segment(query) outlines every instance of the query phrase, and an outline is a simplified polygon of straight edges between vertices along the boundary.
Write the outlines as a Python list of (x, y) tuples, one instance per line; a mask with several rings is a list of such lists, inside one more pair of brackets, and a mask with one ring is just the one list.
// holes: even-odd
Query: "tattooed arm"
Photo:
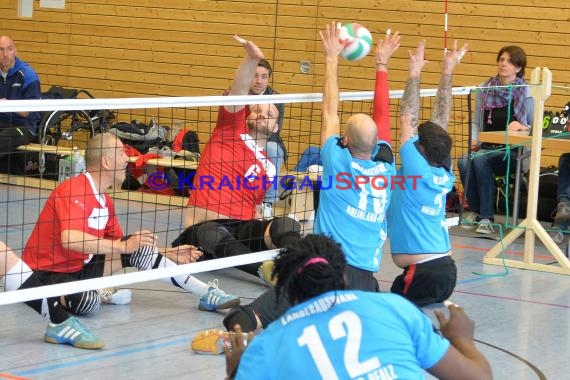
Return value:
[(458, 43), (455, 39), (453, 50), (447, 53), (444, 60), (444, 66), (437, 92), (434, 107), (432, 114), (431, 121), (437, 124), (447, 131), (448, 130), (449, 118), (451, 108), (452, 94), (452, 75), (455, 67), (460, 61), (464, 54), (467, 52), (468, 44), (465, 44), (459, 51), (457, 48)]
[(421, 40), (415, 52), (409, 51), (409, 75), (401, 102), (400, 117), (400, 144), (402, 145), (417, 134), (417, 129), (419, 113), (420, 89), (420, 77), (422, 69), (426, 62), (424, 56), (425, 40)]

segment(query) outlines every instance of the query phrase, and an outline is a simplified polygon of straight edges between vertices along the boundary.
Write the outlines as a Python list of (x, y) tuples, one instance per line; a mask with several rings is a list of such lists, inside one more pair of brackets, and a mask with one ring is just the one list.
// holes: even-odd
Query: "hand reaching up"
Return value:
[(347, 42), (340, 40), (340, 25), (333, 21), (331, 21), (329, 25), (328, 23), (325, 31), (321, 31), (319, 32), (323, 45), (324, 52), (326, 57), (338, 57), (345, 46)]
[(385, 34), (384, 39), (378, 41), (376, 51), (376, 62), (378, 66), (378, 64), (387, 65), (389, 59), (395, 51), (399, 48), (400, 44), (400, 36), (398, 31), (392, 35), (390, 29), (388, 29)]
[(260, 48), (251, 41), (243, 39), (238, 34), (234, 35), (234, 39), (238, 42), (244, 47), (250, 58), (257, 59), (263, 59), (264, 55)]
[(425, 39), (419, 42), (415, 52), (412, 52), (412, 50), (409, 50), (409, 76), (412, 78), (418, 78), (421, 74), (423, 67), (428, 61), (424, 59), (425, 43)]
[(444, 58), (444, 74), (452, 74), (454, 69), (460, 62), (463, 57), (468, 50), (468, 43), (464, 44), (461, 49), (458, 50), (458, 42), (456, 39), (452, 50), (449, 50)]

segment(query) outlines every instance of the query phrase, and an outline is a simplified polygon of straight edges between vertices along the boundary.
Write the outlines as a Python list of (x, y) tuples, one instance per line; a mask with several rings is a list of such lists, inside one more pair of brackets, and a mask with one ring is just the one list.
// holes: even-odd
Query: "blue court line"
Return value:
[[(94, 354), (87, 358), (80, 359), (73, 361), (66, 361), (65, 363), (53, 364), (26, 370), (18, 371), (11, 371), (11, 374), (19, 376), (26, 376), (37, 375), (41, 373), (64, 368), (68, 368), (113, 358), (121, 357), (155, 349), (169, 347), (177, 345), (186, 344), (192, 338), (188, 337), (183, 338), (178, 338), (161, 343), (155, 343), (147, 344), (143, 347), (137, 348), (129, 348), (108, 353)], [(70, 349), (78, 350), (76, 348), (70, 347)]]
[(494, 275), (479, 275), (474, 277), (457, 281), (457, 285), (462, 285), (480, 281), (493, 278), (498, 278)]

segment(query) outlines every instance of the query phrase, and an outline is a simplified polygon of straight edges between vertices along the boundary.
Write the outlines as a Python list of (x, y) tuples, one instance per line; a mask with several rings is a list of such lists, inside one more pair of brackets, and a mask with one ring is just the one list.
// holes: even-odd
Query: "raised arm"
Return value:
[(409, 51), (409, 74), (404, 93), (401, 101), (400, 114), (400, 145), (406, 142), (417, 133), (418, 120), (419, 116), (420, 87), (420, 78), (422, 69), (427, 61), (424, 59), (425, 39), (419, 42), (416, 52)]
[(341, 42), (339, 37), (340, 31), (334, 21), (327, 25), (326, 30), (320, 32), (320, 36), (323, 43), (323, 47), (325, 55), (325, 70), (322, 109), (321, 144), (322, 147), (330, 136), (340, 133), (340, 121), (338, 113), (339, 94), (338, 81), (338, 57), (343, 48), (346, 43)]
[[(248, 94), (252, 79), (255, 75), (257, 65), (260, 59), (264, 58), (262, 51), (251, 41), (246, 40), (235, 34), (234, 39), (238, 42), (245, 48), (246, 54), (236, 71), (234, 78), (229, 90), (229, 95), (246, 95)], [(230, 112), (237, 112), (246, 106), (242, 105), (228, 105), (230, 106), (225, 106), (226, 110)]]
[(446, 56), (444, 58), (443, 69), (436, 96), (434, 107), (432, 113), (431, 121), (439, 125), (447, 131), (448, 129), (450, 111), (451, 107), (452, 91), (452, 75), (455, 67), (462, 59), (468, 48), (468, 44), (464, 44), (462, 48), (457, 50), (458, 43), (456, 39), (452, 50), (447, 52)]
[(387, 67), (389, 59), (398, 48), (400, 44), (400, 40), (399, 31), (392, 35), (389, 28), (384, 38), (378, 42), (376, 50), (376, 74), (373, 107), (373, 118), (376, 124), (378, 131), (378, 139), (391, 143), (389, 108), (389, 89), (387, 77)]

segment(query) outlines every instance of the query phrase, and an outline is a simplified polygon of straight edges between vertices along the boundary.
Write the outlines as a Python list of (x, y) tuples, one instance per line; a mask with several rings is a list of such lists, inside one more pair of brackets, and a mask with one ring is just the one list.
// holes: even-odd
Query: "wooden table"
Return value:
[[(526, 145), (530, 146), (532, 142), (532, 136), (528, 136), (528, 132), (512, 132), (508, 133), (500, 131), (502, 132), (481, 132), (479, 135), (479, 141), (498, 144), (507, 144)], [(552, 136), (542, 138), (541, 146), (545, 149), (559, 151), (570, 151), (570, 136), (567, 135), (563, 138)]]
[[(128, 191), (124, 190), (114, 189), (110, 192), (114, 198), (180, 206), (184, 206), (187, 202), (186, 198), (178, 196), (170, 196), (158, 194)], [(52, 190), (58, 185), (57, 181), (44, 179), (11, 175), (8, 174), (4, 175), (0, 174), (0, 183), (10, 184)], [(146, 161), (146, 165), (151, 165), (196, 170), (198, 166), (198, 162), (179, 158), (153, 158)], [(32, 143), (30, 144), (19, 146), (17, 150), (53, 154), (64, 156), (72, 154), (72, 147), (65, 147)], [(129, 157), (129, 162), (133, 163), (137, 161), (139, 157)], [(81, 154), (85, 154), (84, 150), (80, 149)]]
[[(165, 167), (170, 167), (196, 170), (198, 166), (198, 162), (189, 160), (174, 158), (154, 158), (147, 160), (147, 164)], [(55, 154), (64, 156), (72, 154), (72, 148), (68, 147), (55, 146), (51, 145), (36, 144), (32, 143), (32, 144), (23, 145), (18, 147), (18, 150)], [(138, 157), (133, 156), (129, 158), (129, 162), (133, 163), (137, 161)], [(86, 151), (80, 149), (81, 154), (84, 155)]]

